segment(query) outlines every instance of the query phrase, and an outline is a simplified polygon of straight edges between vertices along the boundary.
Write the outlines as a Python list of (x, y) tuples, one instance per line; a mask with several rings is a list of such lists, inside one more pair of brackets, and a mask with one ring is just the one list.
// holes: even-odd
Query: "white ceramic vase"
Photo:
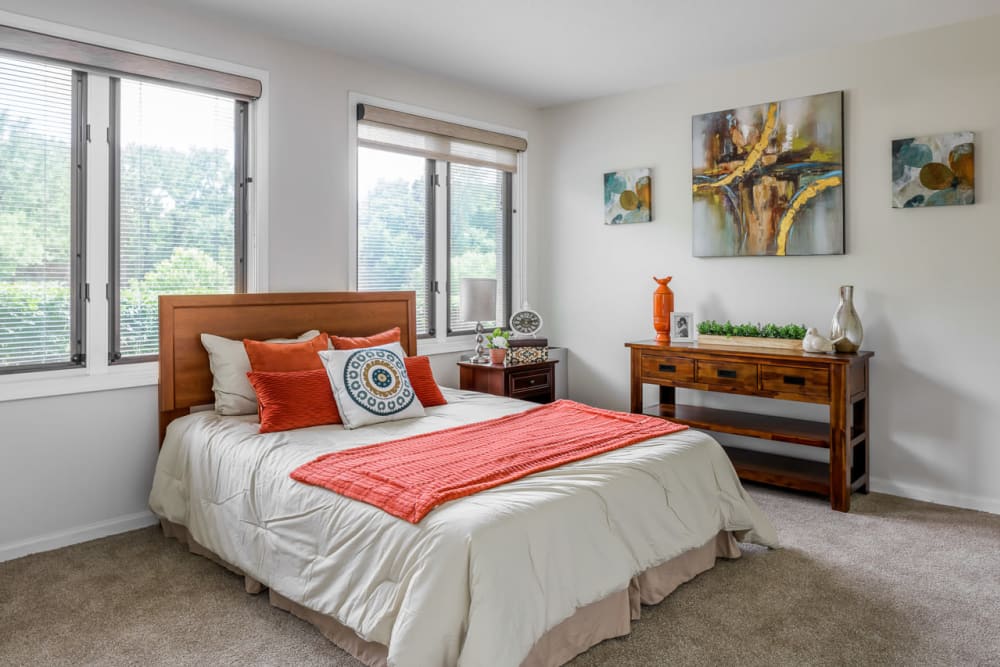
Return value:
[(853, 305), (853, 286), (849, 285), (840, 286), (840, 303), (833, 317), (830, 337), (833, 341), (837, 351), (849, 353), (857, 352), (860, 348), (863, 338), (863, 328), (859, 317)]

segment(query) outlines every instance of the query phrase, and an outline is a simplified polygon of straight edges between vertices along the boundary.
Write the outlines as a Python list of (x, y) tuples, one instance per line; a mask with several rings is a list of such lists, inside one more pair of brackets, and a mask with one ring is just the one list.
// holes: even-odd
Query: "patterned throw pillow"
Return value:
[(424, 410), (410, 382), (404, 361), (405, 354), (399, 342), (383, 346), (351, 350), (320, 350), (319, 355), (327, 372), (344, 426), (349, 429), (372, 424), (424, 416)]

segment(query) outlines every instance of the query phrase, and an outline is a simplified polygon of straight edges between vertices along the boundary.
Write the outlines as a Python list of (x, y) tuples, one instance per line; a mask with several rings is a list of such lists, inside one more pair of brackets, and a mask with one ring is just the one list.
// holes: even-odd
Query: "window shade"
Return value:
[(509, 221), (507, 216), (508, 174), (496, 169), (452, 163), (449, 167), (449, 333), (474, 330), (476, 323), (459, 319), (459, 295), (462, 278), (497, 278), (497, 314), (494, 322), (483, 322), (487, 327), (506, 326), (509, 306), (506, 297), (509, 292)]
[(0, 56), (0, 371), (70, 363), (73, 352), (72, 309), (72, 241), (73, 72), (68, 68)]
[(526, 150), (527, 142), (522, 138), (414, 115), (364, 104), (358, 104), (358, 142), (363, 146), (393, 150), (427, 158), (480, 166), (487, 166), (515, 173), (517, 166), (517, 152)]
[(152, 356), (158, 353), (158, 295), (163, 294), (233, 293), (236, 287), (235, 145), (236, 105), (232, 99), (123, 78), (119, 85), (118, 149), (120, 174), (116, 241), (118, 246), (117, 267), (111, 266), (118, 294), (117, 311), (117, 352), (121, 358)]
[(12, 51), (53, 61), (98, 70), (109, 73), (170, 82), (174, 84), (223, 94), (240, 99), (251, 100), (261, 97), (262, 86), (260, 81), (247, 77), (143, 55), (21, 29), (0, 25), (0, 44), (3, 50)]
[(358, 290), (415, 290), (417, 295), (417, 334), (424, 335), (431, 333), (432, 311), (429, 287), (431, 224), (427, 197), (428, 161), (420, 157), (363, 147), (358, 149), (358, 265), (357, 270)]

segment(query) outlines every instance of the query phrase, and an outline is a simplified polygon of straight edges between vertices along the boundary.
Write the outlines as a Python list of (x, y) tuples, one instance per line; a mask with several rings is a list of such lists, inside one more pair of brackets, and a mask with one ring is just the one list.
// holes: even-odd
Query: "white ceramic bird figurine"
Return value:
[(835, 351), (835, 342), (819, 334), (817, 328), (813, 327), (808, 329), (802, 343), (803, 350), (812, 353), (824, 353), (833, 354)]

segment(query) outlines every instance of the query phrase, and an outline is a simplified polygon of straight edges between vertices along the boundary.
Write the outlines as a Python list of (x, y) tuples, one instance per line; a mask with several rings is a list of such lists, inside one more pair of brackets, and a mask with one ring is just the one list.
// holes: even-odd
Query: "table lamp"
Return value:
[(463, 278), (460, 285), (459, 314), (459, 319), (467, 322), (476, 321), (476, 354), (469, 361), (473, 363), (489, 363), (490, 359), (484, 349), (484, 336), (483, 321), (492, 321), (496, 319), (496, 295), (497, 283), (496, 279), (480, 278)]

